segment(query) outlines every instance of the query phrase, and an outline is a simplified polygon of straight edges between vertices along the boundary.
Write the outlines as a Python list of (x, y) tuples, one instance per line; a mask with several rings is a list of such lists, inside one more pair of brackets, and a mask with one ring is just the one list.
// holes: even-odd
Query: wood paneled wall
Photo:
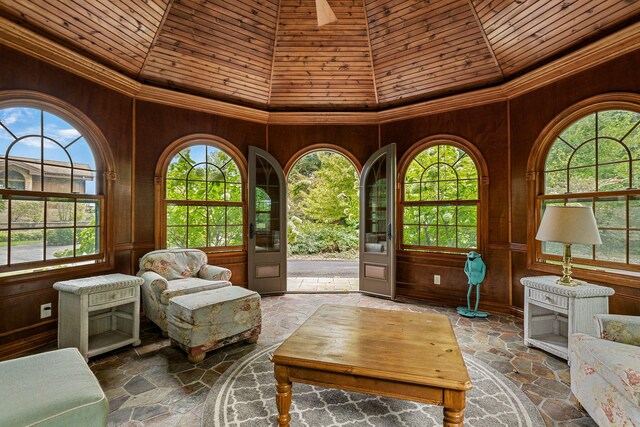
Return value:
[[(41, 92), (58, 98), (78, 108), (94, 122), (106, 138), (115, 161), (116, 182), (113, 201), (114, 205), (123, 207), (112, 219), (114, 232), (113, 241), (114, 265), (112, 269), (101, 271), (101, 274), (117, 271), (129, 273), (129, 260), (132, 240), (131, 229), (131, 208), (132, 138), (132, 99), (75, 76), (45, 63), (0, 45), (0, 90), (28, 90)], [(57, 293), (52, 287), (55, 281), (74, 278), (62, 270), (43, 277), (3, 278), (0, 285), (0, 359), (56, 339)], [(53, 317), (40, 320), (40, 304), (53, 302)]]
[[(137, 101), (0, 45), (0, 90), (19, 89), (39, 91), (60, 98), (84, 112), (103, 131), (114, 157), (117, 176), (114, 199), (117, 212), (110, 220), (114, 222), (113, 268), (99, 272), (136, 273), (139, 256), (154, 248), (154, 175), (159, 156), (173, 141), (190, 134), (209, 133), (225, 139), (237, 146), (246, 158), (249, 144), (268, 150), (284, 166), (301, 150), (312, 144), (334, 144), (350, 152), (362, 165), (378, 147), (391, 143), (397, 143), (399, 158), (422, 138), (438, 134), (450, 134), (464, 138), (476, 146), (489, 166), (489, 203), (488, 243), (482, 251), (489, 268), (487, 280), (482, 287), (482, 308), (493, 311), (519, 313), (523, 305), (523, 295), (519, 280), (522, 276), (544, 273), (527, 269), (527, 206), (526, 165), (531, 147), (545, 125), (559, 113), (577, 101), (601, 93), (620, 91), (640, 92), (640, 50), (509, 101), (496, 103), (378, 125), (265, 125), (206, 113), (147, 102)], [(43, 278), (4, 278), (0, 284), (0, 358), (17, 354), (54, 340), (56, 336), (57, 295), (51, 286), (56, 280), (73, 278), (63, 270)], [(400, 252), (398, 256), (398, 295), (454, 305), (466, 304), (466, 277), (463, 272), (464, 260)], [(610, 304), (611, 312), (640, 314), (640, 288), (612, 285), (616, 292)], [(246, 253), (242, 252), (228, 256), (215, 257), (212, 262), (232, 268), (235, 284), (246, 284)], [(44, 321), (39, 320), (39, 305), (46, 302), (54, 302), (54, 316)], [(433, 274), (441, 275), (442, 285), (433, 285)]]
[[(397, 143), (397, 156), (404, 163), (405, 153), (426, 137), (433, 135), (452, 135), (463, 138), (477, 147), (489, 167), (489, 198), (480, 202), (489, 204), (488, 243), (486, 248), (480, 248), (488, 269), (487, 277), (481, 288), (484, 307), (496, 311), (511, 312), (508, 281), (509, 269), (508, 176), (508, 119), (506, 102), (492, 104), (385, 124), (381, 128), (381, 144)], [(455, 305), (466, 304), (467, 280), (463, 270), (465, 260), (461, 257), (454, 260), (449, 257), (429, 255), (408, 251), (397, 251), (397, 295), (441, 302)], [(433, 279), (435, 273), (441, 276), (441, 285), (435, 285)]]
[[(527, 207), (530, 202), (528, 198), (526, 176), (528, 159), (532, 147), (545, 126), (564, 110), (579, 101), (596, 95), (611, 92), (640, 92), (640, 51), (636, 51), (616, 59), (514, 99), (510, 101), (510, 131), (511, 149), (510, 162), (511, 166), (512, 242), (515, 248), (513, 252), (512, 281), (513, 305), (523, 307), (523, 291), (518, 279), (523, 276), (543, 273), (528, 270), (526, 249), (527, 237)], [(619, 313), (640, 314), (640, 286), (633, 288), (613, 285), (609, 283), (600, 283), (613, 287), (616, 293), (610, 300), (610, 312)]]
[[(238, 147), (244, 157), (242, 160), (246, 170), (249, 144), (266, 149), (266, 125), (219, 116), (146, 102), (137, 102), (136, 107), (136, 123), (135, 202), (134, 241), (137, 248), (132, 260), (137, 271), (137, 262), (142, 255), (155, 247), (154, 236), (154, 193), (155, 189), (154, 178), (155, 170), (161, 155), (166, 148), (181, 137), (193, 134), (210, 134), (224, 139)], [(229, 255), (210, 255), (211, 262), (231, 269), (234, 284), (246, 286), (247, 280), (247, 252), (243, 251)]]

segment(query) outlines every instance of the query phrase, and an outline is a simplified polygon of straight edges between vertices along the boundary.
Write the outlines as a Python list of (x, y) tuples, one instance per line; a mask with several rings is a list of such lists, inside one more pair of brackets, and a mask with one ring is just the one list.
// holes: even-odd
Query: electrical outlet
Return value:
[(40, 315), (41, 319), (49, 317), (53, 316), (52, 315), (52, 304), (50, 303), (45, 303), (47, 304), (42, 304), (40, 307)]
[(440, 281), (441, 278), (440, 275), (434, 275), (434, 284), (436, 285), (440, 285), (441, 282)]

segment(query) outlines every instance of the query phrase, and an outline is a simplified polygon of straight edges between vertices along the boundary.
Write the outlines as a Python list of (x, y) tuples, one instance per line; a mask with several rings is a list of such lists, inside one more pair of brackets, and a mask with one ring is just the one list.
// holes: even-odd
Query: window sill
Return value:
[(71, 278), (100, 273), (113, 270), (113, 266), (106, 261), (91, 264), (81, 265), (54, 269), (40, 270), (37, 269), (2, 277), (2, 282), (6, 285), (19, 284), (27, 281), (31, 282), (41, 280), (48, 280), (52, 281), (65, 280)]
[[(600, 267), (596, 269), (588, 269), (572, 266), (572, 277), (589, 282), (597, 282), (606, 285), (616, 285), (640, 289), (640, 273), (635, 272), (610, 269)], [(537, 261), (535, 261), (527, 266), (529, 269), (546, 273), (550, 273), (559, 276), (561, 275), (561, 266)]]

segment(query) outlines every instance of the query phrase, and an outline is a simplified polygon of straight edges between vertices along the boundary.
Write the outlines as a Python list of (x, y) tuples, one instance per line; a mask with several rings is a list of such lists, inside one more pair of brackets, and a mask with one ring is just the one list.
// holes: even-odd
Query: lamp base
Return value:
[(573, 279), (569, 276), (563, 276), (563, 277), (557, 280), (556, 283), (560, 285), (573, 287), (578, 286), (582, 283)]
[(557, 284), (565, 286), (578, 286), (580, 283), (575, 280), (571, 277), (571, 244), (565, 243), (564, 244), (563, 259), (562, 270), (563, 274), (561, 278), (556, 281)]

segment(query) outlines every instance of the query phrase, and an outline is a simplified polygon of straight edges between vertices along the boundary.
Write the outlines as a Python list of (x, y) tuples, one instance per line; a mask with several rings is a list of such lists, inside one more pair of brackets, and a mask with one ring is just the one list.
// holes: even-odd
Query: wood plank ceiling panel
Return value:
[(25, 23), (39, 33), (59, 41), (127, 74), (137, 76), (143, 64), (170, 0), (97, 0), (90, 2), (79, 0), (0, 0), (0, 11), (16, 21)]
[(510, 76), (540, 63), (550, 57), (566, 51), (569, 48), (594, 37), (618, 25), (636, 20), (640, 15), (640, 1), (614, 0), (548, 0), (543, 2), (535, 0), (514, 1), (498, 0), (471, 0), (474, 6), (498, 61), (506, 76)]
[(141, 74), (142, 79), (177, 88), (182, 88), (213, 97), (240, 101), (261, 106), (267, 106), (278, 10), (277, 0), (238, 0), (233, 2), (221, 0), (175, 0)]
[(364, 109), (377, 106), (364, 4), (362, 0), (331, 0), (330, 5), (339, 21), (321, 27), (317, 26), (315, 0), (281, 0), (278, 30), (273, 69), (270, 106), (276, 108), (341, 108), (350, 107)]
[(211, 97), (276, 110), (363, 110), (401, 105), (500, 82), (547, 62), (557, 56), (640, 19), (640, 0), (328, 0), (339, 21), (318, 28), (314, 0), (0, 0), (0, 14), (74, 50), (141, 81)]
[(474, 86), (478, 86), (502, 80), (502, 75), (483, 36), (482, 30), (467, 0), (436, 0), (430, 1), (372, 0), (366, 2), (376, 80), (380, 106), (391, 105), (412, 99), (423, 98)]

